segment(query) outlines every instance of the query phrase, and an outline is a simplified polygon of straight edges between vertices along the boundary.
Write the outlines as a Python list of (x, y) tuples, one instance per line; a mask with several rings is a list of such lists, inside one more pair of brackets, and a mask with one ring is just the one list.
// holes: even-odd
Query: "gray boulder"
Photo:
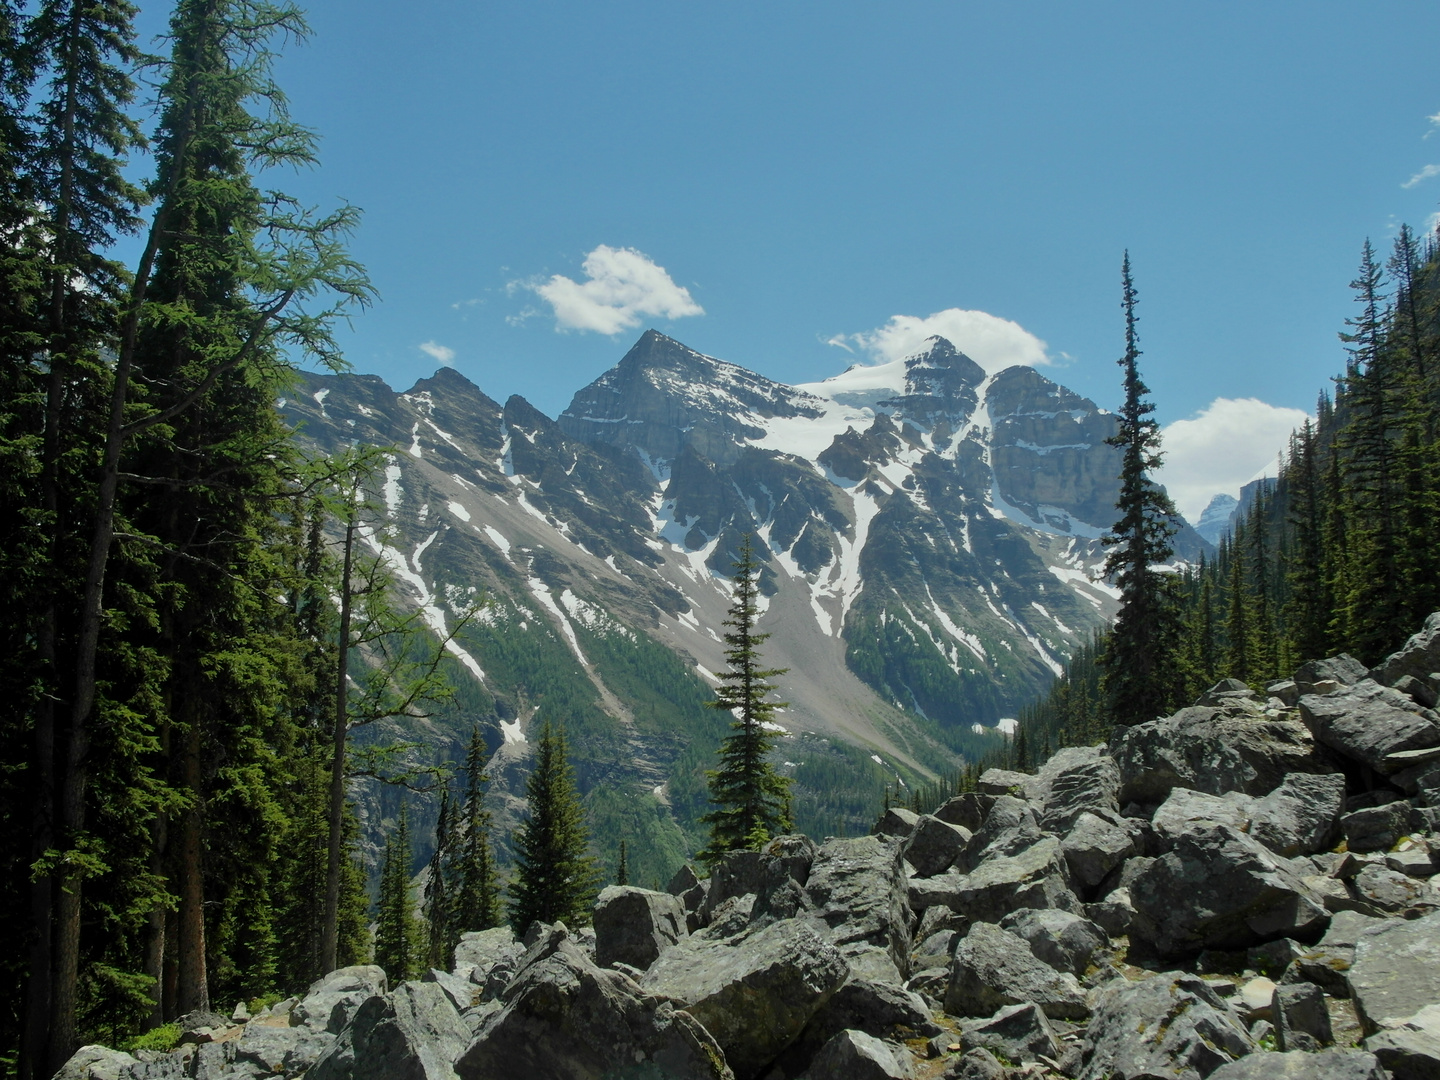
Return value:
[(1095, 889), (1121, 863), (1140, 852), (1136, 834), (1128, 828), (1089, 812), (1083, 812), (1077, 817), (1061, 845), (1061, 852), (1077, 886), (1087, 890)]
[(977, 792), (970, 792), (951, 798), (934, 812), (934, 816), (948, 823), (961, 826), (973, 832), (981, 827), (989, 813), (995, 797)]
[(1387, 686), (1394, 686), (1401, 678), (1409, 676), (1424, 684), (1432, 672), (1440, 671), (1440, 611), (1427, 618), (1421, 630), (1409, 638), (1401, 648), (1384, 659), (1370, 674), (1378, 682)]
[[(486, 973), (499, 962), (516, 963), (524, 953), (525, 948), (517, 939), (509, 926), (505, 925), (486, 930), (463, 933), (455, 949), (453, 969), (457, 974), (468, 968)], [(478, 980), (472, 975), (472, 981), (483, 981), (483, 975)]]
[(763, 849), (765, 854), (779, 859), (789, 875), (798, 885), (803, 887), (807, 881), (818, 847), (814, 840), (804, 834), (789, 834), (776, 837), (769, 841)]
[(1324, 774), (1293, 773), (1286, 776), (1280, 787), (1254, 802), (1251, 815), (1250, 835), (1270, 850), (1287, 857), (1326, 851), (1334, 844), (1338, 831), (1340, 816), (1344, 810), (1345, 788), (1344, 776), (1338, 773)]
[(1299, 708), (1301, 717), (1317, 741), (1378, 772), (1388, 774), (1399, 770), (1399, 765), (1386, 760), (1391, 753), (1440, 746), (1440, 721), (1431, 710), (1425, 709), (1399, 692), (1367, 678), (1356, 685), (1328, 695), (1308, 695), (1300, 697)]
[(1037, 802), (1041, 791), (1041, 784), (1037, 776), (1020, 772), (996, 768), (986, 770), (977, 780), (976, 788), (979, 793), (996, 796), (1008, 795)]
[(1060, 843), (1055, 837), (1043, 837), (1013, 855), (992, 855), (966, 875), (946, 880), (950, 890), (938, 901), (976, 921), (997, 922), (1010, 912), (1022, 908), (1060, 908), (1077, 911), (1080, 905), (1067, 883), (1067, 866), (1060, 850)]
[(1314, 741), (1308, 729), (1296, 720), (1267, 718), (1258, 707), (1244, 708), (1190, 707), (1165, 718), (1126, 728), (1109, 745), (1120, 773), (1119, 804), (1137, 803), (1151, 805), (1161, 803), (1176, 786), (1218, 795), (1232, 790), (1257, 796), (1269, 793), (1290, 773), (1328, 771), (1314, 756)]
[(1440, 912), (1413, 920), (1387, 920), (1358, 934), (1355, 944), (1354, 959), (1347, 976), (1356, 1013), (1365, 1034), (1372, 1035), (1381, 1030), (1402, 1027), (1419, 1013), (1440, 1001)]
[(503, 994), (503, 1008), (489, 1016), (454, 1067), (461, 1080), (492, 1080), (496, 1077), (531, 1077), (549, 1080), (587, 1080), (610, 1075), (662, 1076), (679, 1080), (734, 1080), (719, 1045), (694, 1017), (665, 1000), (643, 994), (632, 980), (618, 972), (596, 967), (583, 950), (562, 931), (549, 934), (528, 951), (521, 969)]
[(1359, 809), (1342, 816), (1338, 822), (1345, 837), (1347, 849), (1354, 852), (1387, 851), (1408, 833), (1411, 807), (1407, 801), (1397, 801), (1386, 804)]
[(1375, 1055), (1381, 1066), (1389, 1072), (1393, 1080), (1433, 1080), (1440, 1075), (1440, 1037), (1427, 1031), (1407, 1028), (1382, 1031), (1365, 1039), (1365, 1048)]
[(1034, 1004), (1029, 1002), (1002, 1008), (990, 1017), (977, 1020), (961, 1020), (960, 1025), (962, 1046), (966, 1049), (982, 1048), (1001, 1058), (1015, 1063), (1035, 1061), (1041, 1055), (1054, 1059), (1059, 1053), (1053, 1031), (1043, 1010)]
[(1246, 835), (1226, 825), (1199, 821), (1191, 830), (1176, 837), (1171, 851), (1146, 867), (1129, 886), (1130, 897), (1139, 917), (1131, 932), (1145, 939), (1162, 957), (1182, 956), (1206, 949), (1234, 950), (1285, 937), (1313, 940), (1324, 931), (1329, 915), (1322, 902), (1289, 865)]
[(595, 906), (593, 923), (596, 934), (596, 963), (604, 968), (619, 962), (644, 970), (650, 966), (663, 950), (687, 935), (686, 917), (681, 899), (670, 894), (627, 886), (610, 886), (602, 890)]
[(910, 922), (907, 886), (898, 841), (878, 836), (830, 839), (817, 851), (806, 886), (807, 897), (814, 906), (814, 915), (829, 927), (832, 941), (847, 953), (851, 946), (872, 946), (888, 953), (900, 976), (907, 974)]
[(1334, 1042), (1332, 1028), (1324, 992), (1311, 982), (1278, 985), (1273, 993), (1272, 1009), (1278, 1047), (1282, 1051), (1301, 1050), (1314, 1051)]
[(902, 1047), (882, 1041), (861, 1031), (843, 1031), (836, 1035), (820, 1049), (812, 1060), (807, 1073), (809, 1080), (909, 1080), (912, 1074), (909, 1052)]
[(791, 880), (787, 867), (779, 858), (756, 851), (737, 851), (726, 854), (713, 866), (701, 916), (702, 923), (707, 924), (714, 918), (714, 914), (726, 900), (748, 895), (754, 896), (757, 901), (777, 890), (783, 889)]
[(872, 830), (873, 834), (903, 838), (909, 836), (918, 823), (920, 815), (904, 807), (891, 807), (886, 809)]
[(926, 815), (921, 817), (902, 847), (902, 855), (921, 877), (931, 877), (948, 869), (965, 850), (972, 837), (970, 830), (943, 821), (933, 816)]
[(335, 1036), (323, 1030), (316, 1031), (301, 1027), (292, 1028), (283, 1024), (283, 1017), (261, 1017), (248, 1023), (239, 1039), (226, 1044), (229, 1058), (239, 1070), (252, 1069), (259, 1076), (292, 1078), (308, 1071), (336, 1041)]
[(1236, 1012), (1198, 976), (1168, 971), (1136, 982), (1115, 979), (1099, 992), (1088, 1028), (1078, 1080), (1111, 1080), (1115, 1078), (1182, 1078), (1192, 1080), (1218, 1074), (1217, 1069), (1254, 1050), (1254, 1042)]
[(1322, 693), (1341, 687), (1357, 684), (1369, 676), (1369, 671), (1364, 664), (1348, 654), (1343, 653), (1333, 657), (1307, 662), (1298, 669), (1293, 678), (1300, 695)]
[(983, 824), (974, 834), (963, 857), (957, 861), (956, 869), (964, 873), (986, 859), (996, 855), (1009, 855), (1031, 844), (1042, 835), (1033, 807), (1023, 799), (1007, 795), (995, 797)]
[(724, 940), (696, 934), (667, 950), (650, 968), (641, 984), (642, 991), (671, 1001), (699, 1021), (721, 1047), (738, 1080), (756, 1076), (801, 1034), (806, 1025), (848, 978), (850, 969), (841, 953), (804, 920), (779, 921)]
[(1429, 883), (1392, 870), (1378, 863), (1367, 865), (1349, 884), (1351, 902), (1356, 909), (1367, 914), (1379, 916), (1391, 914), (1418, 914), (1440, 908), (1440, 896)]
[(1119, 772), (1117, 765), (1104, 746), (1096, 747), (1066, 747), (1054, 754), (1039, 770), (1040, 799), (1044, 810), (1039, 824), (1045, 831), (1062, 833), (1069, 829), (1080, 815), (1087, 812), (1118, 812)]
[(1257, 1053), (1221, 1067), (1210, 1074), (1211, 1080), (1388, 1080), (1374, 1054), (1359, 1050), (1332, 1048), (1319, 1053), (1311, 1053), (1297, 1050), (1284, 1053)]
[(481, 991), (479, 987), (467, 978), (462, 978), (458, 975), (436, 969), (431, 969), (423, 975), (423, 981), (436, 984), (444, 991), (458, 1011), (462, 1012), (475, 1004)]
[(1099, 926), (1111, 937), (1127, 936), (1138, 915), (1131, 900), (1128, 888), (1122, 887), (1113, 890), (1101, 900), (1084, 905), (1083, 909), (1086, 917)]
[(98, 1045), (86, 1045), (77, 1050), (55, 1074), (53, 1080), (119, 1080), (122, 1071), (138, 1064), (137, 1059), (127, 1053)]
[(357, 965), (335, 970), (322, 977), (310, 986), (305, 996), (290, 1012), (290, 1024), (314, 1031), (324, 1031), (337, 1035), (349, 1024), (363, 1003), (386, 993), (387, 981), (385, 972), (377, 965)]
[(781, 1064), (794, 1066), (788, 1071), (803, 1071), (803, 1064), (836, 1035), (847, 1030), (857, 1030), (878, 1038), (901, 1041), (940, 1034), (941, 1030), (934, 1022), (924, 1001), (918, 994), (901, 988), (852, 977), (822, 1005), (804, 1029), (800, 1037), (781, 1059)]
[(709, 879), (700, 879), (691, 865), (685, 864), (673, 876), (666, 890), (680, 899), (686, 913), (687, 928), (691, 934), (702, 926), (702, 917), (710, 885)]
[(991, 923), (977, 922), (956, 949), (944, 1000), (945, 1011), (962, 1016), (990, 1016), (1003, 1007), (1029, 1002), (1039, 1005), (1051, 1018), (1082, 1019), (1088, 1014), (1084, 993), (1073, 975), (1058, 972), (1035, 957), (1025, 940)]
[(388, 995), (366, 999), (350, 1023), (306, 1075), (308, 1080), (451, 1080), (454, 1075), (452, 1065), (469, 1044), (471, 1033), (450, 999), (436, 983), (404, 982)]
[(1060, 972), (1068, 972), (1079, 978), (1084, 976), (1100, 954), (1109, 948), (1109, 940), (1105, 931), (1095, 923), (1078, 915), (1058, 909), (1023, 909), (1006, 915), (1000, 923), (1001, 928), (1013, 933), (1026, 941), (1035, 957)]
[(1232, 792), (1223, 797), (1183, 788), (1175, 788), (1156, 810), (1150, 822), (1163, 845), (1168, 846), (1177, 836), (1192, 831), (1198, 822), (1207, 822), (1225, 824), (1243, 833), (1248, 830), (1254, 800), (1242, 794)]
[(941, 1080), (1005, 1080), (1006, 1070), (989, 1050), (982, 1048), (975, 1048), (951, 1059), (947, 1064)]

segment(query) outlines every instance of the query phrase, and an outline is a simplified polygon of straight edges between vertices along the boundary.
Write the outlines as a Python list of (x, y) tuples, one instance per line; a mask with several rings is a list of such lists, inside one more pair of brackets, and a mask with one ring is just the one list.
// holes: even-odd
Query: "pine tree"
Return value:
[(710, 828), (710, 841), (697, 857), (712, 864), (729, 851), (757, 849), (773, 836), (790, 831), (789, 780), (777, 773), (768, 757), (777, 736), (770, 726), (775, 712), (789, 703), (766, 700), (776, 687), (769, 681), (785, 673), (785, 669), (763, 669), (758, 649), (770, 635), (756, 632), (759, 567), (753, 555), (750, 536), (746, 533), (734, 569), (732, 602), (724, 625), (730, 628), (725, 634), (727, 670), (720, 675), (721, 685), (709, 707), (733, 713), (732, 733), (719, 748), (720, 767), (707, 773), (711, 803), (717, 808), (700, 817)]
[(377, 904), (377, 922), (374, 947), (375, 963), (383, 969), (394, 985), (411, 976), (418, 965), (419, 951), (415, 933), (416, 926), (410, 887), (410, 864), (411, 852), (406, 801), (402, 794), (396, 830), (387, 840), (384, 851)]
[(626, 840), (622, 839), (619, 846), (619, 853), (615, 881), (616, 886), (629, 886), (629, 878)]
[(448, 776), (441, 778), (440, 799), (434, 836), (434, 848), (424, 888), (424, 914), (427, 932), (427, 962), (429, 967), (450, 970), (455, 941), (459, 938), (453, 928), (454, 898), (451, 891), (453, 851), (458, 838), (455, 817)]
[(1116, 434), (1106, 441), (1122, 451), (1119, 518), (1103, 541), (1108, 547), (1105, 572), (1121, 592), (1121, 606), (1104, 656), (1105, 688), (1113, 721), (1124, 726), (1145, 722), (1164, 712), (1175, 697), (1179, 623), (1174, 601), (1163, 575), (1155, 567), (1171, 557), (1176, 512), (1168, 496), (1149, 476), (1161, 463), (1159, 425), (1151, 416), (1155, 406), (1145, 399), (1149, 391), (1140, 378), (1135, 290), (1127, 251), (1122, 267), (1122, 302), (1126, 326), (1126, 352), (1118, 362), (1123, 369), (1125, 394)]
[(491, 841), (491, 815), (484, 805), (484, 797), (489, 780), (485, 770), (487, 758), (484, 740), (477, 725), (472, 731), (465, 764), (466, 789), (457, 824), (458, 836), (454, 844), (452, 932), (456, 941), (461, 933), (489, 929), (501, 923), (501, 913), (499, 881)]
[(515, 876), (511, 888), (510, 924), (521, 934), (535, 921), (546, 923), (562, 921), (571, 926), (588, 924), (599, 877), (595, 861), (588, 851), (588, 835), (562, 731), (554, 731), (547, 718), (537, 746), (535, 768), (526, 784), (529, 813), (517, 831), (514, 842)]

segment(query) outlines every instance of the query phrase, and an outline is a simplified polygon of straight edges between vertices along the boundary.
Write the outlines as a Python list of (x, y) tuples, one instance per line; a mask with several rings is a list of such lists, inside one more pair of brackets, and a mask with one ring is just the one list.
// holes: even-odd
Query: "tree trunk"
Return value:
[(344, 538), (336, 693), (328, 813), (327, 870), (321, 940), (321, 957), (322, 975), (337, 968), (339, 900), (343, 846), (343, 817), (345, 794), (345, 761), (348, 730), (348, 654), (350, 641), (352, 596), (350, 583), (356, 525), (352, 499)]
[(184, 749), (184, 783), (191, 799), (182, 819), (178, 858), (179, 914), (177, 1008), (182, 1015), (197, 1010), (209, 1010), (208, 982), (206, 964), (202, 847), (203, 802), (201, 756), (202, 747), (200, 709), (197, 702), (191, 702), (188, 710), (190, 714)]

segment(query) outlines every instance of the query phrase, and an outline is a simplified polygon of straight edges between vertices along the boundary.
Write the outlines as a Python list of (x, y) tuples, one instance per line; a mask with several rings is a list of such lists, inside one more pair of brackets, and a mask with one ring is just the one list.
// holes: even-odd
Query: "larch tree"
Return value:
[(756, 632), (759, 567), (753, 552), (750, 534), (745, 535), (734, 569), (732, 602), (724, 625), (727, 668), (720, 676), (721, 683), (709, 707), (733, 714), (732, 732), (719, 748), (719, 767), (707, 772), (710, 800), (715, 808), (700, 818), (710, 829), (710, 840), (697, 857), (712, 864), (729, 851), (757, 849), (773, 836), (791, 831), (789, 779), (778, 773), (769, 757), (778, 734), (771, 726), (775, 713), (789, 703), (769, 700), (776, 687), (769, 681), (785, 673), (785, 669), (764, 669), (759, 650), (770, 634)]
[(1159, 424), (1153, 419), (1154, 405), (1147, 398), (1149, 390), (1140, 377), (1135, 289), (1127, 250), (1122, 266), (1122, 306), (1125, 317), (1125, 352), (1118, 362), (1124, 373), (1124, 395), (1117, 432), (1106, 441), (1121, 451), (1119, 518), (1103, 541), (1109, 548), (1104, 569), (1121, 593), (1121, 607), (1104, 655), (1105, 688), (1113, 721), (1124, 726), (1143, 723), (1164, 712), (1174, 698), (1180, 621), (1165, 575), (1156, 567), (1171, 558), (1176, 511), (1167, 494), (1150, 477), (1161, 464)]
[(555, 731), (547, 718), (537, 745), (535, 767), (526, 785), (529, 814), (517, 829), (514, 840), (515, 874), (511, 887), (510, 924), (520, 934), (536, 921), (547, 923), (563, 921), (572, 926), (588, 924), (600, 877), (597, 864), (588, 851), (589, 839), (573, 771), (567, 760), (567, 750), (563, 731)]

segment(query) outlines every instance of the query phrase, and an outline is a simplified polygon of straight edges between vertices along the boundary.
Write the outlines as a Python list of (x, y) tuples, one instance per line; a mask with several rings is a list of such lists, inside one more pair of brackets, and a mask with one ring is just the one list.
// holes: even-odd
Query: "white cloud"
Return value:
[(582, 267), (586, 280), (580, 283), (557, 273), (546, 281), (511, 283), (535, 292), (552, 307), (557, 329), (589, 331), (610, 335), (638, 327), (645, 317), (677, 318), (704, 314), (703, 308), (694, 301), (687, 289), (676, 284), (665, 269), (637, 250), (600, 245), (587, 256)]
[(1428, 139), (1438, 129), (1440, 129), (1440, 113), (1426, 117), (1431, 125), (1431, 130), (1427, 132), (1423, 138)]
[(1431, 164), (1426, 166), (1419, 172), (1415, 174), (1407, 181), (1402, 184), (1402, 188), (1407, 189), (1411, 188), (1423, 181), (1440, 174), (1440, 164)]
[(417, 347), (444, 367), (452, 364), (456, 354), (453, 349), (431, 340), (421, 344)]
[(1161, 431), (1165, 465), (1155, 479), (1164, 484), (1183, 516), (1194, 523), (1213, 495), (1223, 492), (1238, 497), (1241, 486), (1262, 475), (1276, 476), (1278, 455), (1287, 447), (1290, 433), (1301, 425), (1308, 416), (1302, 409), (1275, 407), (1255, 398), (1237, 399), (1218, 398), (1192, 418), (1175, 421)]
[(981, 311), (951, 308), (925, 316), (893, 315), (886, 324), (873, 331), (832, 337), (826, 343), (848, 349), (852, 343), (882, 362), (891, 361), (920, 352), (928, 338), (938, 335), (945, 338), (991, 373), (1016, 365), (1051, 365), (1046, 343), (1013, 322)]

